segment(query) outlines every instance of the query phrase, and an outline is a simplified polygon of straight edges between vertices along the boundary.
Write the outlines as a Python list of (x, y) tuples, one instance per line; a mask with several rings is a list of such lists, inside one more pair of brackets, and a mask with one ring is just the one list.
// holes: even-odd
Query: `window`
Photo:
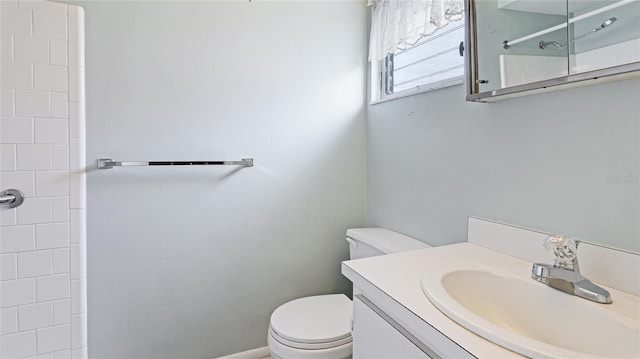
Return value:
[(464, 39), (464, 10), (465, 0), (369, 0), (368, 5), (373, 7), (371, 22), (369, 54), (372, 70), (372, 102), (383, 101), (407, 95), (462, 83), (464, 72), (464, 59), (460, 54), (459, 48)]
[(372, 63), (372, 73), (378, 81), (373, 81), (372, 102), (384, 101), (390, 99), (463, 83), (464, 71), (464, 59), (461, 55), (460, 46), (464, 39), (464, 20), (450, 22), (430, 36), (423, 37), (415, 45), (388, 55), (376, 63)]

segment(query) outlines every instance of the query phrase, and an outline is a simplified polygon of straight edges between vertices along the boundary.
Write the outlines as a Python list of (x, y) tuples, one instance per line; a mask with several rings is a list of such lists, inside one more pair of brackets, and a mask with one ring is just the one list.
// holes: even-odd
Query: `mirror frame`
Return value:
[(640, 61), (622, 65), (571, 75), (509, 87), (502, 88), (484, 92), (479, 92), (476, 20), (476, 14), (475, 3), (479, 0), (466, 0), (465, 9), (465, 74), (467, 95), (465, 100), (475, 102), (493, 102), (505, 99), (547, 92), (581, 86), (626, 79), (640, 77)]

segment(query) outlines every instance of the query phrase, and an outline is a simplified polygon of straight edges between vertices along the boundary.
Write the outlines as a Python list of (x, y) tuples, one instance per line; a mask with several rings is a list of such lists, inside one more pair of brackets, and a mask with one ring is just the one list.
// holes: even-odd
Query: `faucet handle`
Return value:
[(544, 247), (546, 250), (554, 255), (555, 262), (554, 266), (572, 270), (577, 266), (577, 248), (579, 241), (560, 235), (553, 235), (545, 240)]

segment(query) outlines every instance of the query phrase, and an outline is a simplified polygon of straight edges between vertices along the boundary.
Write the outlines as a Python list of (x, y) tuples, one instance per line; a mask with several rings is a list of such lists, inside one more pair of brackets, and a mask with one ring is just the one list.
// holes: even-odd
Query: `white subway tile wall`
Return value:
[(4, 33), (0, 35), (1, 36), (0, 43), (1, 41), (0, 54), (0, 60), (6, 60), (11, 61), (13, 58), (13, 35), (6, 34), (6, 36)]
[(48, 46), (49, 42), (47, 38), (41, 38), (29, 36), (18, 35), (14, 35), (14, 60), (29, 63), (45, 64), (49, 62), (49, 50)]
[[(63, 324), (70, 323), (71, 314), (70, 311), (70, 302), (69, 298), (64, 300), (54, 301), (54, 325), (59, 325)], [(76, 328), (71, 328), (74, 329)]]
[(11, 334), (18, 332), (17, 323), (18, 323), (17, 316), (17, 307), (10, 307), (12, 308), (0, 309), (0, 335)]
[(16, 171), (16, 145), (4, 144), (0, 144), (0, 171)]
[[(0, 120), (0, 141), (4, 144), (12, 143), (16, 144), (33, 143), (33, 132), (34, 134), (33, 125), (33, 119), (29, 118), (3, 117)], [(4, 73), (0, 71), (0, 73)]]
[[(6, 90), (2, 89), (0, 93), (0, 116), (12, 116), (14, 112), (14, 94), (13, 90)], [(1, 41), (7, 41), (4, 36)], [(4, 49), (0, 49), (0, 52), (4, 52)]]
[[(17, 254), (13, 253), (9, 253), (11, 254), (6, 254), (0, 255), (0, 280), (11, 280), (17, 278), (17, 269), (16, 265), (17, 261)], [(0, 315), (1, 318), (1, 312)]]
[(17, 90), (15, 92), (15, 115), (22, 117), (48, 117), (50, 114), (50, 93), (45, 91)]
[(53, 325), (53, 302), (45, 302), (36, 304), (22, 306), (18, 308), (18, 327), (20, 331), (36, 329)]
[(17, 188), (25, 194), (25, 202), (17, 208), (0, 207), (0, 358), (87, 358), (86, 253), (86, 214), (84, 94), (84, 14), (80, 7), (42, 0), (0, 0), (0, 89), (0, 189)]

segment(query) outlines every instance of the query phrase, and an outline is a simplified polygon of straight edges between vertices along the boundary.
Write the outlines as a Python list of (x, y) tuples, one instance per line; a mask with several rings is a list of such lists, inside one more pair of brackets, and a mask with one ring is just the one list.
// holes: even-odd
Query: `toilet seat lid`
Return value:
[(337, 341), (351, 336), (351, 320), (353, 307), (351, 301), (344, 294), (335, 294), (301, 298), (293, 300), (282, 305), (273, 312), (270, 323), (272, 329), (279, 336), (289, 341), (300, 343), (324, 343)]

